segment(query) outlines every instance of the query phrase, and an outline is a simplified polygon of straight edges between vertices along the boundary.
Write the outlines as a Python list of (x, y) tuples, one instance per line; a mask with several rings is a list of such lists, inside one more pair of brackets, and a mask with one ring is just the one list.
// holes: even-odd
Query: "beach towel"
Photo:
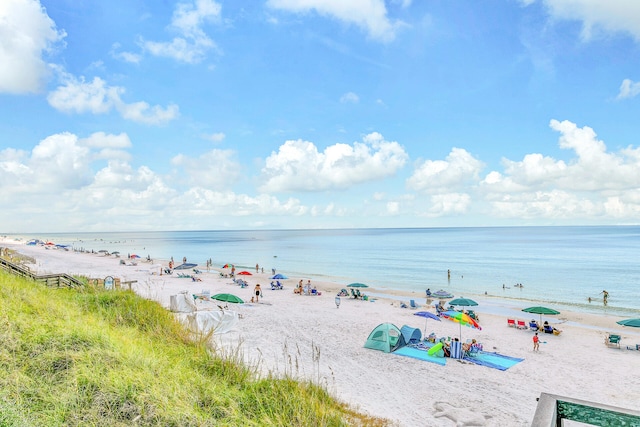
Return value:
[(476, 364), (504, 371), (525, 359), (512, 357), (492, 352), (479, 351), (477, 354), (472, 357), (466, 356), (462, 359), (466, 361)]
[(412, 346), (404, 346), (394, 351), (392, 354), (409, 357), (442, 365), (446, 365), (446, 358), (433, 356), (428, 354), (428, 348), (420, 348)]

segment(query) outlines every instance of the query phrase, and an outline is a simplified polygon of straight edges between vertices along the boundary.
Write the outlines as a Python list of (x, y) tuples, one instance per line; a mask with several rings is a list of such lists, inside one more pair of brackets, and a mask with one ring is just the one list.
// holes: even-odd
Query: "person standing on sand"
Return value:
[(259, 298), (261, 295), (261, 288), (260, 284), (256, 284), (255, 289), (254, 287), (255, 301), (258, 302), (259, 302)]
[(533, 337), (533, 351), (539, 351), (539, 340), (538, 333), (537, 331)]

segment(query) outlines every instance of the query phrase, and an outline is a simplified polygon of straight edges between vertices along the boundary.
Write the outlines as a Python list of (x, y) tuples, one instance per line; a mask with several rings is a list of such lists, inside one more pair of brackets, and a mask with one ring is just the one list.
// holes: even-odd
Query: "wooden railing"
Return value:
[(2, 258), (0, 258), (0, 268), (12, 274), (27, 278), (50, 287), (68, 287), (75, 288), (85, 286), (82, 282), (75, 278), (65, 273), (59, 274), (52, 274), (38, 275), (30, 271), (27, 267), (19, 265)]

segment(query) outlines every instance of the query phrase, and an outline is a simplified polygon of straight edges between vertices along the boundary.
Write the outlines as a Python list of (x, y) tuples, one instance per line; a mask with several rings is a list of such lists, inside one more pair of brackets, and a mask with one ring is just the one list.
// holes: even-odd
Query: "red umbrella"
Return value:
[(236, 274), (241, 275), (251, 275), (253, 274), (247, 271), (243, 271)]

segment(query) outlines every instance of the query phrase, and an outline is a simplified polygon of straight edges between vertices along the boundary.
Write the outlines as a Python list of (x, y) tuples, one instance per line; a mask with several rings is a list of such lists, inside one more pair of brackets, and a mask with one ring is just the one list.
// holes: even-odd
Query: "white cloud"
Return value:
[[(33, 231), (47, 225), (47, 231), (75, 229), (98, 230), (195, 229), (211, 225), (211, 218), (231, 218), (257, 216), (263, 218), (283, 216), (298, 216), (307, 213), (309, 209), (294, 198), (282, 200), (266, 195), (251, 196), (227, 190), (228, 176), (241, 170), (238, 166), (232, 171), (234, 164), (230, 159), (232, 152), (215, 150), (196, 159), (183, 157), (174, 161), (184, 169), (206, 167), (207, 171), (190, 171), (195, 184), (183, 192), (171, 187), (167, 178), (159, 175), (146, 165), (135, 169), (127, 162), (122, 160), (119, 152), (130, 147), (131, 142), (126, 134), (115, 135), (98, 132), (84, 138), (68, 133), (52, 135), (44, 139), (30, 152), (12, 149), (0, 150), (0, 191), (11, 205), (11, 212), (21, 212), (20, 226)], [(107, 165), (94, 173), (92, 167), (98, 159), (107, 160)], [(218, 181), (207, 180), (207, 174), (218, 168)], [(104, 152), (115, 152), (114, 157), (100, 157)], [(3, 208), (3, 219), (8, 210)], [(215, 188), (219, 182), (221, 189)], [(152, 215), (154, 220), (147, 220)]]
[(594, 130), (586, 126), (582, 128), (571, 122), (552, 120), (549, 127), (560, 133), (559, 147), (575, 152), (576, 157), (567, 163), (539, 154), (528, 154), (520, 161), (503, 160), (504, 172), (491, 171), (481, 183), (481, 195), (494, 206), (492, 215), (501, 218), (508, 217), (534, 219), (565, 219), (596, 218), (609, 216), (632, 219), (640, 209), (638, 182), (640, 182), (640, 149), (628, 147), (616, 153), (608, 152), (604, 141), (598, 140)]
[(94, 148), (114, 148), (118, 149), (125, 148), (130, 148), (132, 144), (127, 134), (123, 133), (119, 134), (120, 135), (107, 134), (103, 132), (97, 132), (92, 134), (88, 137), (80, 140), (83, 144), (83, 145)]
[(216, 143), (221, 142), (225, 139), (226, 135), (224, 133), (220, 132), (219, 133), (215, 133), (207, 135), (206, 134), (204, 138)]
[(353, 145), (337, 144), (328, 147), (321, 153), (313, 143), (301, 140), (288, 141), (280, 147), (278, 153), (272, 153), (266, 160), (262, 173), (260, 191), (267, 192), (300, 191), (322, 191), (332, 189), (345, 189), (360, 183), (368, 182), (391, 176), (404, 166), (408, 156), (398, 142), (387, 142), (379, 133), (373, 133), (364, 137), (362, 143), (356, 141)]
[(126, 62), (131, 63), (138, 64), (142, 59), (142, 55), (130, 52), (119, 52), (120, 44), (118, 43), (114, 43), (110, 52), (111, 56), (114, 58), (122, 60)]
[(630, 79), (624, 79), (620, 87), (617, 99), (621, 99), (632, 98), (640, 94), (640, 83), (631, 81)]
[(166, 108), (157, 105), (151, 106), (145, 102), (141, 101), (130, 104), (121, 103), (116, 105), (116, 108), (124, 119), (133, 121), (138, 123), (142, 123), (152, 125), (160, 125), (168, 122), (179, 116), (179, 109), (177, 105), (173, 104), (168, 105)]
[(0, 93), (11, 93), (16, 94), (37, 92), (41, 90), (44, 82), (49, 74), (48, 66), (42, 55), (51, 51), (55, 44), (63, 40), (66, 35), (64, 31), (59, 31), (38, 0), (1, 0), (0, 5), (0, 65)]
[(48, 95), (47, 99), (50, 105), (58, 110), (65, 112), (104, 114), (114, 109), (119, 112), (124, 119), (141, 123), (157, 125), (165, 123), (174, 119), (180, 114), (177, 106), (172, 104), (166, 107), (156, 106), (151, 107), (147, 102), (138, 102), (127, 104), (120, 97), (126, 92), (124, 88), (117, 86), (109, 86), (105, 81), (98, 77), (94, 77), (93, 81), (86, 83), (83, 77), (79, 80), (66, 74), (65, 78), (66, 82), (64, 86), (60, 86)]
[(223, 150), (215, 149), (201, 155), (197, 158), (190, 157), (182, 154), (174, 157), (170, 162), (175, 166), (180, 166), (183, 170), (183, 175), (187, 175), (190, 184), (199, 187), (218, 189), (225, 188), (230, 185), (236, 183), (242, 176), (242, 166), (235, 158), (235, 152), (231, 150)]
[(469, 194), (463, 193), (449, 193), (445, 194), (436, 194), (431, 196), (430, 199), (431, 205), (426, 215), (430, 217), (449, 215), (453, 214), (458, 215), (466, 213), (470, 209), (471, 203), (471, 198)]
[(478, 181), (479, 174), (484, 166), (482, 162), (476, 159), (464, 149), (457, 148), (453, 148), (445, 160), (427, 160), (417, 165), (413, 174), (407, 181), (407, 186), (412, 190), (434, 194), (439, 194), (448, 193), (454, 190), (471, 185)]
[[(582, 21), (582, 37), (587, 41), (599, 32), (622, 32), (630, 34), (635, 39), (640, 41), (640, 2), (633, 0), (609, 0), (605, 1), (595, 0), (541, 0), (554, 18), (559, 19)], [(527, 6), (535, 2), (531, 0), (521, 2)]]
[(147, 51), (153, 55), (172, 58), (178, 61), (194, 64), (200, 62), (205, 58), (208, 51), (217, 47), (214, 41), (208, 37), (202, 28), (206, 23), (220, 21), (221, 5), (211, 0), (197, 0), (192, 3), (179, 3), (174, 11), (170, 28), (180, 34), (168, 42), (161, 42), (141, 40), (140, 45)]
[(359, 98), (358, 95), (352, 92), (347, 92), (341, 96), (340, 101), (342, 103), (354, 103), (354, 104), (359, 102)]
[(391, 41), (395, 38), (397, 30), (405, 24), (399, 21), (393, 22), (388, 18), (384, 0), (352, 0), (348, 1), (340, 0), (268, 0), (267, 5), (274, 9), (278, 9), (296, 13), (303, 13), (315, 10), (318, 14), (332, 17), (349, 24), (354, 24), (361, 28), (365, 29), (371, 38), (385, 42)]
[(41, 141), (30, 153), (8, 149), (0, 152), (2, 160), (0, 164), (0, 188), (7, 197), (21, 193), (34, 194), (48, 194), (55, 193), (68, 188), (77, 188), (91, 181), (91, 171), (89, 167), (91, 156), (90, 149), (79, 144), (77, 136), (69, 133), (62, 133), (50, 136)]

